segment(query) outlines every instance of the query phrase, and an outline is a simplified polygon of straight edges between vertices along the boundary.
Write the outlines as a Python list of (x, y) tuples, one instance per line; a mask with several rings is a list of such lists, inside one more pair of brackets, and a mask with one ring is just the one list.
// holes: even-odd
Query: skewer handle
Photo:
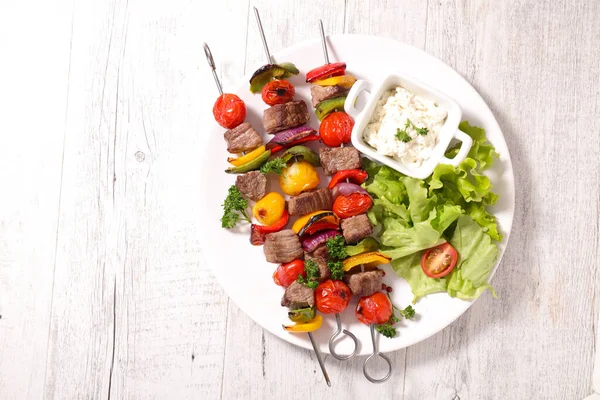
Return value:
[(322, 371), (324, 377), (328, 386), (331, 387), (331, 382), (330, 380), (323, 361), (322, 358), (320, 351), (317, 345), (311, 332), (308, 332), (308, 335), (316, 355), (319, 364)]
[(324, 30), (323, 23), (321, 19), (319, 19), (319, 24), (321, 39), (322, 46), (325, 63), (328, 64), (330, 63), (329, 59), (328, 52)]
[[(375, 327), (372, 323), (370, 326), (371, 337), (373, 346), (373, 352), (364, 362), (363, 367), (363, 371), (364, 375), (370, 382), (375, 383), (382, 383), (389, 379), (391, 375), (392, 369), (392, 365), (391, 361), (389, 357), (379, 351), (375, 335)], [(382, 378), (377, 379), (372, 377), (368, 372), (367, 365), (376, 355), (384, 359), (388, 366), (388, 371), (386, 375)]]
[(204, 43), (203, 46), (204, 50), (209, 66), (210, 67), (216, 84), (219, 92), (222, 96), (223, 92), (222, 86), (220, 82), (220, 81), (216, 72), (216, 68), (214, 60), (211, 52), (209, 47), (207, 43)]
[[(342, 329), (342, 325), (341, 320), (339, 313), (336, 313), (335, 316), (336, 316), (337, 330), (329, 339), (329, 349), (332, 356), (337, 359), (341, 361), (348, 360), (355, 356), (358, 348), (358, 341), (354, 334), (349, 331), (345, 329)], [(335, 351), (335, 347), (334, 342), (335, 340), (342, 332), (349, 337), (354, 341), (354, 349), (350, 354), (346, 355), (340, 355)]]
[(266, 58), (267, 58), (267, 64), (271, 64), (272, 62), (271, 56), (265, 36), (260, 17), (258, 9), (255, 7), (253, 7), (260, 35), (262, 40)]

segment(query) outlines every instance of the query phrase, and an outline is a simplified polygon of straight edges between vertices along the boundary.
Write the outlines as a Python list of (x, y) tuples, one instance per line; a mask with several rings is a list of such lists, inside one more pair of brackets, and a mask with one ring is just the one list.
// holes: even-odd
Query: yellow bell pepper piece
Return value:
[(249, 162), (256, 158), (260, 155), (266, 151), (266, 149), (264, 145), (263, 145), (252, 151), (240, 157), (236, 158), (229, 157), (227, 160), (229, 163), (235, 166), (239, 166)]
[(322, 325), (322, 321), (323, 319), (321, 315), (317, 315), (314, 319), (304, 323), (297, 323), (293, 325), (287, 326), (283, 325), (284, 330), (297, 333), (300, 332), (312, 332), (318, 330)]
[(346, 88), (350, 88), (356, 82), (356, 78), (351, 75), (345, 75), (341, 76), (332, 77), (320, 80), (314, 81), (313, 84), (320, 86), (340, 86)]
[(385, 264), (390, 262), (391, 258), (381, 253), (377, 252), (368, 252), (347, 258), (343, 263), (344, 265), (344, 271), (349, 271), (354, 267), (362, 264), (366, 267), (374, 267), (381, 264)]
[(320, 181), (318, 173), (313, 165), (305, 161), (299, 161), (286, 168), (283, 168), (282, 173), (279, 178), (279, 185), (283, 192), (291, 196), (296, 196), (304, 191), (316, 188)]
[[(332, 212), (327, 210), (320, 210), (302, 216), (298, 218), (294, 224), (293, 223), (292, 229), (297, 235), (313, 216), (323, 213)], [(331, 215), (320, 220), (334, 223), (338, 223), (338, 218), (334, 215)]]

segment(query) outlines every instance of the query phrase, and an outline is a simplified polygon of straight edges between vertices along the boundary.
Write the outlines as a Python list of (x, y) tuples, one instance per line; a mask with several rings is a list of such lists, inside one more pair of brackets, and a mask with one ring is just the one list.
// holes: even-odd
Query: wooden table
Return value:
[[(48, 1), (4, 0), (0, 6), (0, 329), (0, 399), (78, 398), (315, 399), (339, 398), (474, 399), (580, 399), (590, 393), (598, 314), (600, 178), (600, 78), (600, 1), (567, 1), (379, 1), (375, 0), (257, 1)], [(216, 91), (201, 48), (203, 40), (211, 45), (225, 88), (232, 88), (265, 60), (251, 9), (252, 4), (259, 7), (272, 52), (318, 35), (316, 20), (321, 17), (329, 33), (361, 33), (391, 37), (427, 51), (452, 66), (480, 92), (496, 116), (504, 132), (516, 170), (517, 208), (510, 245), (493, 282), (499, 298), (486, 294), (459, 320), (427, 341), (391, 355), (396, 370), (387, 384), (371, 385), (361, 375), (362, 358), (345, 363), (325, 358), (334, 386), (327, 389), (312, 353), (288, 344), (265, 332), (229, 301), (204, 260), (199, 234), (203, 227), (197, 203), (211, 191), (198, 180), (198, 171), (212, 117), (211, 110)]]

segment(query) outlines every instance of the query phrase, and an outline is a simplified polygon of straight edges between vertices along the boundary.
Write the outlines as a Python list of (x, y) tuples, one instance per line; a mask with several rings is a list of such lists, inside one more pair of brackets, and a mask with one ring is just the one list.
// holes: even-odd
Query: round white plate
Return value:
[[(252, 246), (249, 241), (250, 226), (244, 223), (230, 231), (220, 227), (221, 206), (230, 185), (234, 184), (236, 177), (222, 172), (228, 167), (226, 145), (223, 137), (224, 129), (216, 125), (211, 131), (207, 151), (202, 161), (201, 182), (207, 188), (202, 211), (203, 251), (217, 279), (233, 301), (256, 322), (275, 335), (291, 343), (309, 349), (311, 345), (306, 334), (291, 334), (282, 330), (282, 324), (288, 324), (287, 309), (279, 306), (284, 289), (272, 283), (272, 275), (277, 265), (266, 262), (262, 246)], [(488, 173), (500, 198), (499, 203), (491, 210), (498, 219), (504, 238), (500, 246), (499, 263), (509, 238), (514, 212), (514, 180), (509, 152), (502, 133), (492, 113), (480, 95), (454, 70), (436, 58), (414, 47), (386, 38), (356, 35), (341, 35), (328, 37), (330, 62), (345, 61), (349, 72), (359, 78), (378, 80), (392, 72), (406, 73), (455, 99), (463, 110), (463, 119), (486, 129), (488, 138), (501, 156)], [(467, 310), (472, 303), (453, 298), (444, 293), (428, 295), (414, 306), (419, 318), (413, 321), (404, 321), (398, 324), (398, 336), (392, 339), (379, 337), (380, 351), (387, 352), (401, 349), (421, 341), (442, 330)], [(275, 60), (292, 62), (300, 69), (300, 75), (290, 79), (296, 88), (296, 98), (305, 100), (310, 107), (310, 85), (304, 82), (305, 72), (324, 63), (320, 41), (312, 40), (293, 46), (274, 55)], [(253, 96), (249, 91), (249, 74), (236, 92), (245, 101), (248, 111), (247, 120), (260, 132), (264, 132), (262, 125), (262, 114), (267, 105), (263, 103), (259, 94)], [(370, 329), (355, 319), (355, 299), (342, 314), (343, 325), (356, 335), (361, 344), (358, 355), (371, 354)], [(393, 287), (393, 302), (402, 308), (411, 303), (413, 297), (409, 285), (386, 264), (384, 282)], [(314, 334), (323, 352), (329, 353), (327, 341), (335, 329), (335, 316), (325, 316), (323, 327)], [(338, 352), (342, 353), (350, 348), (351, 341), (345, 340), (339, 344)], [(310, 125), (318, 129), (318, 120), (312, 110)], [(269, 181), (271, 191), (280, 191), (276, 180)], [(206, 95), (216, 94), (209, 89)]]

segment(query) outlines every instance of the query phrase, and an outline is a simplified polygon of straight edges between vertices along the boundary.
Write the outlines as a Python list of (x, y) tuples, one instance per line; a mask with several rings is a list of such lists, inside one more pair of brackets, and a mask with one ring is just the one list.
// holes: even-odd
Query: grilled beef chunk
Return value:
[(331, 274), (329, 269), (327, 265), (327, 259), (323, 257), (312, 255), (308, 254), (310, 253), (305, 253), (305, 261), (311, 260), (312, 261), (318, 266), (320, 275), (319, 278), (319, 282), (322, 282), (329, 278)]
[(312, 105), (314, 109), (318, 104), (324, 100), (344, 95), (348, 93), (350, 89), (347, 89), (337, 85), (333, 86), (324, 86), (312, 85), (311, 87)]
[(322, 245), (320, 246), (312, 252), (312, 256), (315, 257), (320, 257), (325, 259), (326, 261), (328, 257), (328, 252), (326, 246), (324, 245)]
[(288, 202), (288, 208), (290, 215), (302, 215), (321, 210), (331, 210), (333, 202), (333, 200), (329, 189), (325, 188), (322, 188), (306, 192), (299, 195), (291, 197)]
[(266, 133), (271, 134), (284, 130), (305, 124), (309, 119), (308, 109), (306, 103), (302, 100), (297, 101), (293, 101), (282, 104), (278, 104), (264, 110), (263, 119), (263, 123)]
[(355, 243), (364, 238), (371, 235), (373, 233), (373, 229), (368, 218), (366, 214), (362, 214), (345, 219), (341, 219), (341, 227), (343, 235), (347, 243)]
[(361, 272), (345, 276), (344, 281), (350, 289), (353, 295), (361, 297), (365, 296), (369, 296), (382, 289), (382, 278), (383, 274), (381, 270), (377, 269), (371, 271)]
[(289, 228), (278, 232), (266, 234), (264, 248), (264, 253), (267, 261), (274, 263), (286, 263), (302, 257), (304, 253), (299, 239), (295, 232)]
[(297, 309), (314, 306), (315, 303), (314, 292), (313, 290), (295, 281), (286, 289), (280, 304), (285, 307), (289, 307), (291, 309)]
[(234, 154), (256, 149), (264, 143), (260, 135), (249, 123), (245, 122), (232, 129), (228, 130), (224, 133), (224, 137), (227, 143), (227, 151)]
[(264, 174), (258, 171), (253, 171), (237, 176), (235, 186), (247, 197), (252, 200), (256, 201), (260, 200), (264, 196), (266, 192), (267, 180)]
[(335, 148), (323, 147), (319, 149), (320, 163), (324, 170), (326, 175), (332, 175), (341, 170), (361, 168), (361, 162), (358, 150), (352, 147), (341, 147)]

